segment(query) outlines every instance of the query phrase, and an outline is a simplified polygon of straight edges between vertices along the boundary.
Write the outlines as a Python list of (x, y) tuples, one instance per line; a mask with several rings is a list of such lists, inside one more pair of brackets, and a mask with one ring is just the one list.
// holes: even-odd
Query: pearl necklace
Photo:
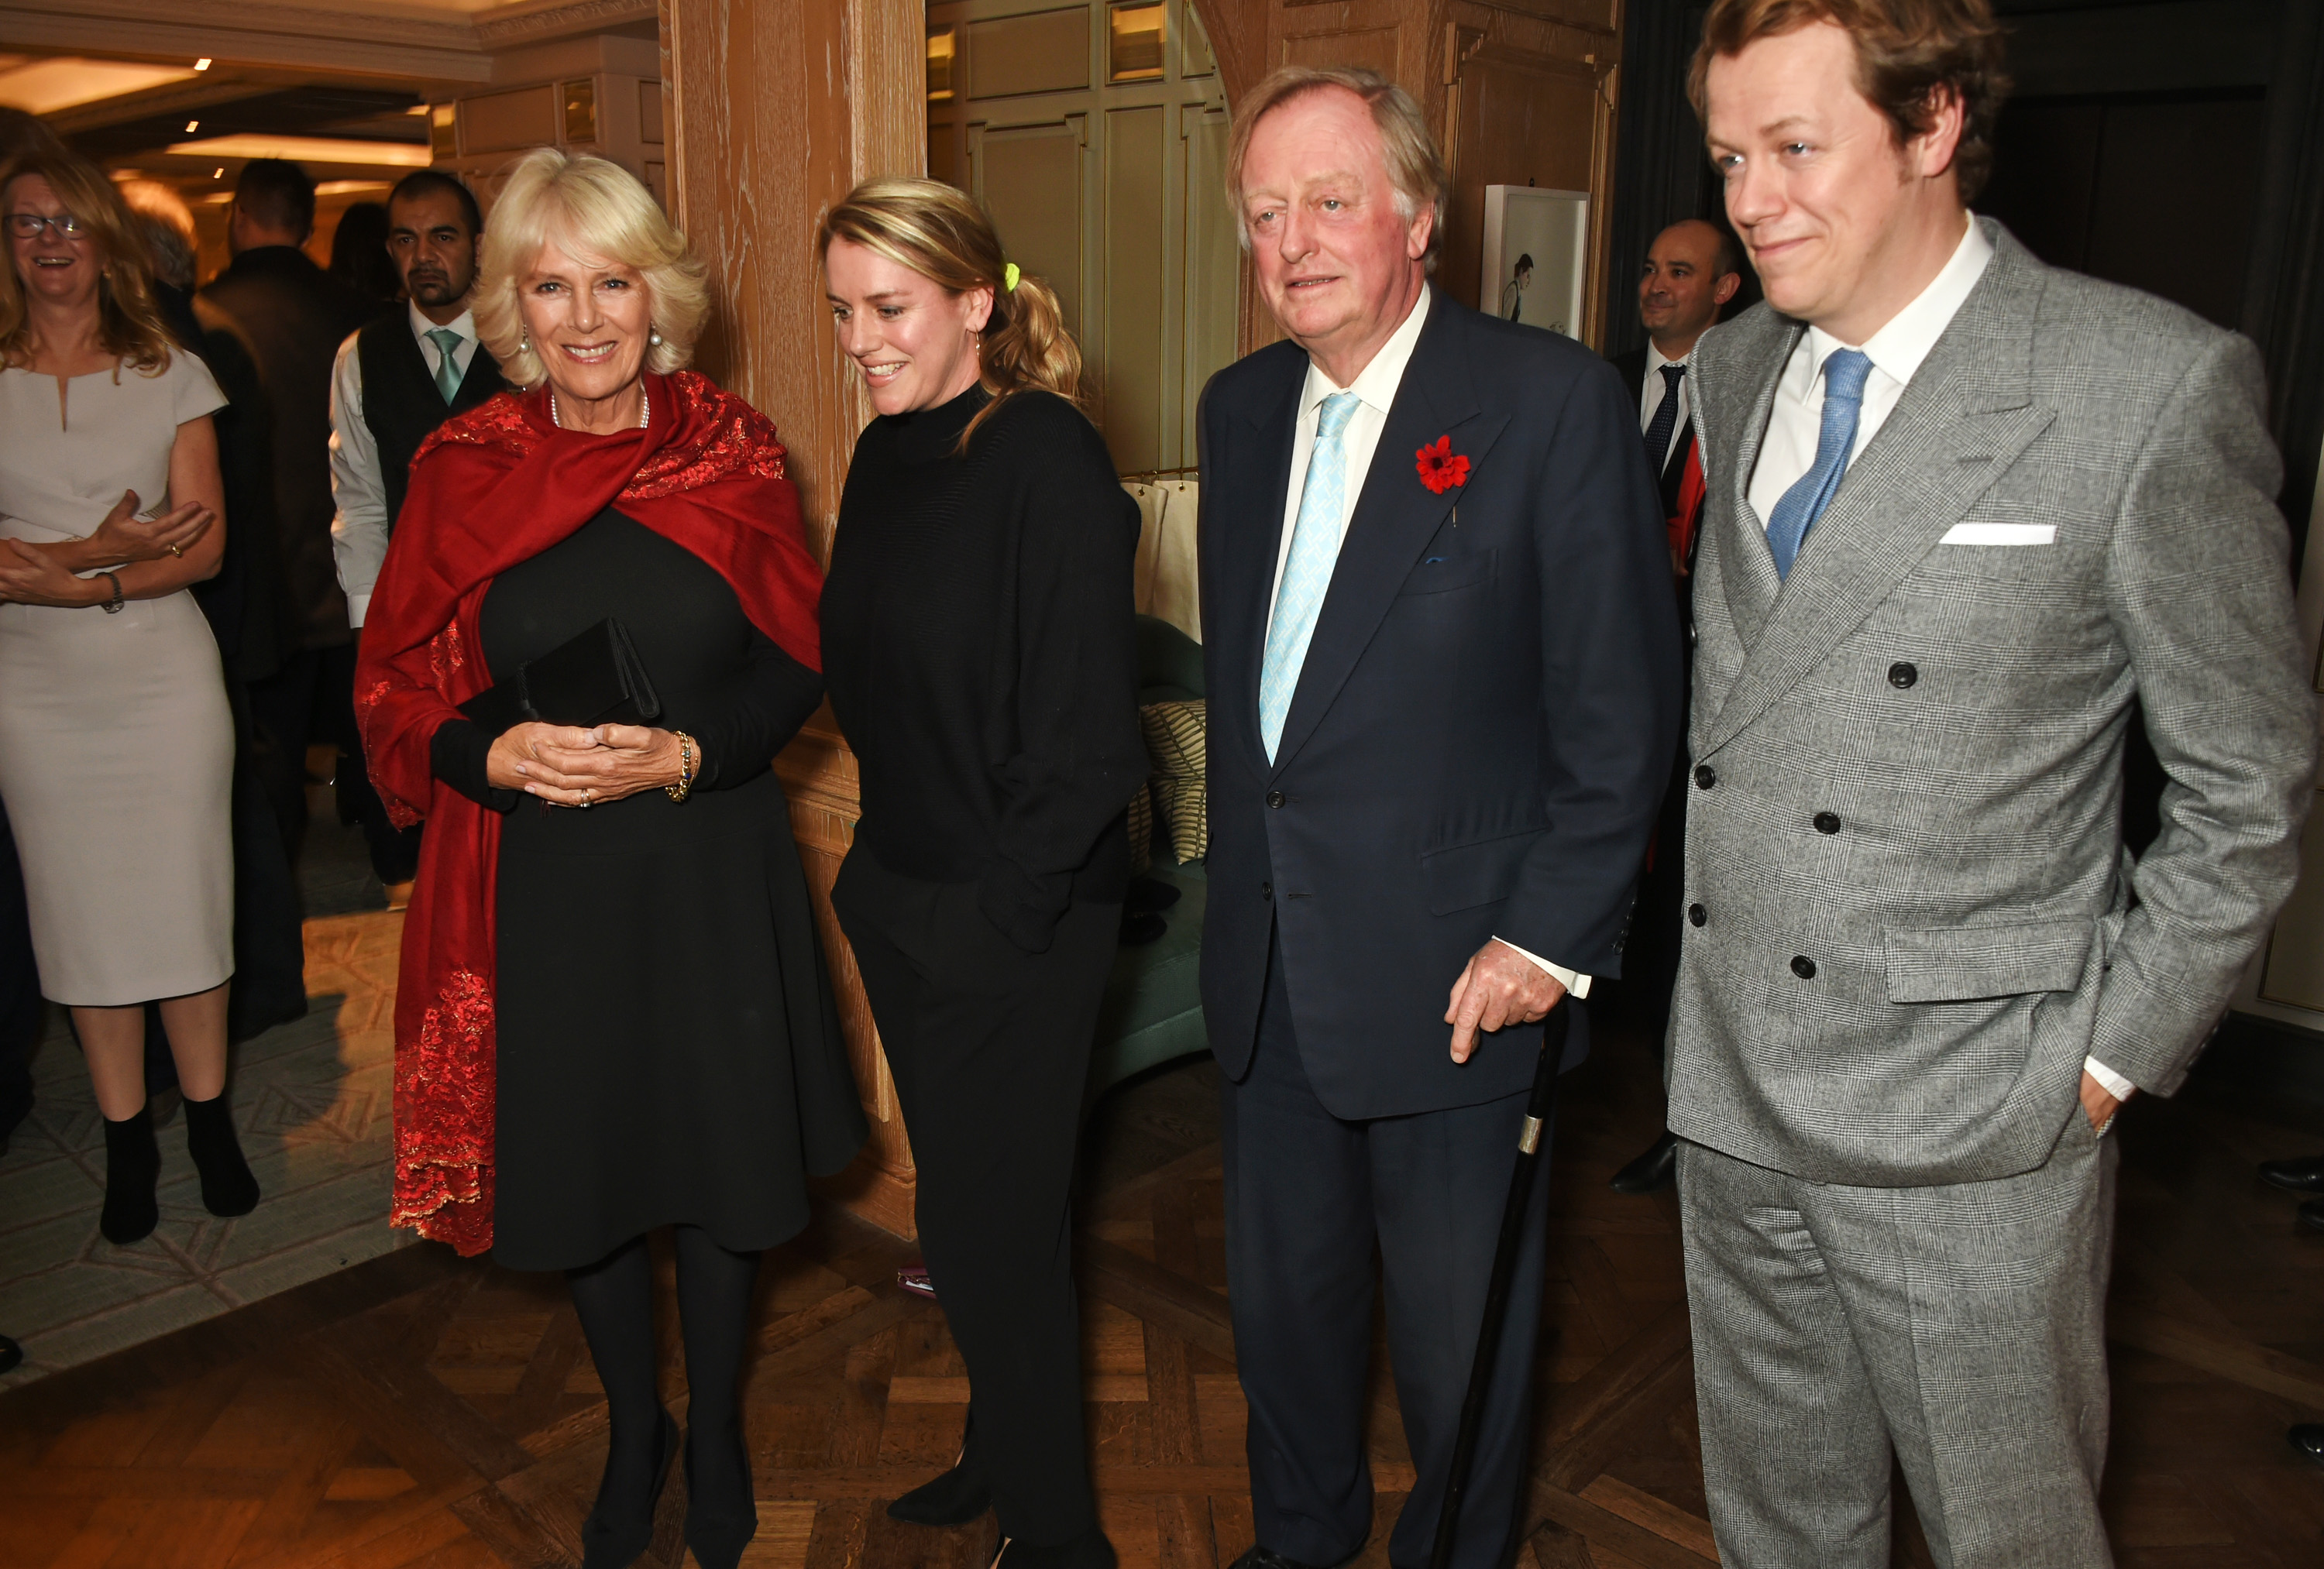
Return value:
[[(641, 388), (641, 409), (638, 427), (642, 428), (650, 427), (650, 394)], [(556, 395), (552, 390), (549, 395), (552, 420), (559, 428), (564, 428)]]

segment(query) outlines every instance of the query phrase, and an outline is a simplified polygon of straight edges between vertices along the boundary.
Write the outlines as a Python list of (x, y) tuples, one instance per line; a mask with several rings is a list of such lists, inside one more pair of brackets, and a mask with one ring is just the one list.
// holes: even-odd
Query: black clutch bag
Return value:
[(550, 651), (523, 664), (512, 674), (458, 707), (490, 739), (522, 721), (539, 721), (584, 728), (608, 723), (643, 725), (659, 716), (662, 708), (622, 621), (609, 617)]

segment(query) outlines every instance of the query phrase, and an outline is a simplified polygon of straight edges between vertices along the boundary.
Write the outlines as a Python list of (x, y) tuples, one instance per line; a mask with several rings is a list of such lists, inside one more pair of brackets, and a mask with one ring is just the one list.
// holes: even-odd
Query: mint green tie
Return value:
[(454, 351), (463, 340), (461, 335), (448, 328), (435, 328), (424, 335), (438, 348), (438, 361), (434, 381), (446, 405), (451, 404), (456, 396), (462, 379), (454, 359)]

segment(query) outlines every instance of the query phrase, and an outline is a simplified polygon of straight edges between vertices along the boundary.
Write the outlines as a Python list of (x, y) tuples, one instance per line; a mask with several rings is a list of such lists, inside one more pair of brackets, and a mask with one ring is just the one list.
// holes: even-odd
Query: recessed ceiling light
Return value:
[(198, 119), (188, 121), (184, 131), (189, 133), (198, 130), (199, 123)]
[(202, 57), (195, 61), (192, 69), (197, 71), (205, 71), (209, 69), (213, 62), (211, 57)]

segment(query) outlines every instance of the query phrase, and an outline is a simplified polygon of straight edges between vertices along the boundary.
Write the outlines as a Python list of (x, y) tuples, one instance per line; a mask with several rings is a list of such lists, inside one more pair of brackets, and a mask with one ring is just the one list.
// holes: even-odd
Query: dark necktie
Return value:
[(1670, 443), (1677, 420), (1681, 382), (1687, 370), (1683, 362), (1662, 365), (1660, 372), (1665, 383), (1665, 391), (1644, 436), (1645, 448), (1651, 470), (1659, 480), (1667, 459)]

